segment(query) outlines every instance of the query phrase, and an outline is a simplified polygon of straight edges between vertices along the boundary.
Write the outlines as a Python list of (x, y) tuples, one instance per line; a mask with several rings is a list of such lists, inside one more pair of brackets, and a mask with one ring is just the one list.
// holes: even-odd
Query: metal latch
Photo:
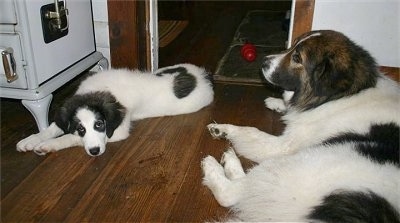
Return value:
[[(66, 4), (66, 0), (64, 0), (64, 6), (60, 5), (58, 0), (54, 0), (55, 11), (48, 11), (45, 13), (45, 17), (52, 20), (50, 24), (52, 25), (55, 30), (63, 31), (67, 30), (69, 25), (68, 22), (68, 10)], [(65, 16), (67, 20), (65, 25), (63, 28), (62, 23), (62, 17)]]
[(7, 48), (1, 52), (2, 58), (3, 67), (4, 69), (6, 78), (8, 83), (10, 83), (18, 79), (18, 76), (16, 72), (16, 64), (13, 53), (14, 53), (13, 49), (10, 47)]

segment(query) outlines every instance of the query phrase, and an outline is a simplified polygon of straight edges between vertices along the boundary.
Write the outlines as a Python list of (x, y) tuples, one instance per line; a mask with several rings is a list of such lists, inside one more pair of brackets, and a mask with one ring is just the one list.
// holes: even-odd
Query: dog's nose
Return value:
[(95, 156), (99, 154), (100, 152), (100, 147), (95, 147), (90, 149), (89, 150), (90, 154)]

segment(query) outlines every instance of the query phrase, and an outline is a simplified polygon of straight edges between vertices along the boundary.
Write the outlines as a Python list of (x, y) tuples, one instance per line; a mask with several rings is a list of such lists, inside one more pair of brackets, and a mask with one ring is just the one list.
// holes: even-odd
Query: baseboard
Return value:
[(400, 67), (394, 67), (380, 66), (379, 68), (381, 72), (393, 79), (397, 81), (398, 82), (400, 82)]

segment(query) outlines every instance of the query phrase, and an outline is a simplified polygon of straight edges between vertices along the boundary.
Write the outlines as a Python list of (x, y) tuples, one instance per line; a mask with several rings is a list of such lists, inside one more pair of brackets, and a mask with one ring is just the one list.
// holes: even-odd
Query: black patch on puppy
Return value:
[(105, 127), (108, 138), (111, 138), (113, 134), (115, 129), (121, 124), (123, 119), (125, 115), (125, 109), (115, 98), (115, 97), (108, 92), (95, 92), (79, 95), (75, 95), (65, 101), (62, 107), (61, 106), (55, 116), (55, 121), (56, 125), (62, 129), (66, 135), (68, 133), (73, 133), (77, 130), (80, 135), (78, 127), (79, 121), (75, 116), (78, 109), (81, 108), (85, 108), (90, 110), (94, 112), (99, 120), (105, 120)]
[(188, 73), (188, 70), (184, 67), (175, 67), (177, 68), (173, 68), (167, 69), (155, 74), (157, 76), (162, 76), (166, 74), (168, 74), (172, 75), (178, 73), (174, 78), (174, 84), (173, 88), (175, 96), (180, 99), (185, 97), (187, 96), (193, 91), (197, 84), (197, 80), (196, 79), (192, 74)]
[(160, 76), (160, 77), (165, 75), (166, 74), (171, 75), (177, 73), (182, 73), (187, 72), (186, 68), (182, 67), (178, 67), (174, 68), (171, 68), (160, 71), (162, 72), (155, 73), (156, 76)]
[(185, 72), (179, 73), (174, 79), (174, 88), (173, 86), (175, 96), (178, 98), (183, 98), (189, 95), (195, 88), (197, 84), (196, 78), (191, 74), (188, 73), (186, 69), (185, 68)]
[(399, 140), (400, 142), (400, 133), (399, 126), (394, 123), (387, 124), (380, 124), (372, 125), (369, 132), (365, 135), (354, 133), (344, 133), (342, 134), (327, 140), (323, 143), (327, 144), (350, 143), (356, 143), (356, 149), (361, 155), (365, 156), (374, 161), (381, 164), (388, 162), (395, 164), (400, 168), (399, 156), (400, 158)]
[(347, 191), (329, 195), (324, 198), (322, 204), (314, 207), (312, 211), (308, 216), (308, 218), (325, 222), (331, 222), (352, 223), (356, 222), (375, 223), (400, 223), (400, 217), (392, 205), (383, 198), (372, 192), (353, 192)]

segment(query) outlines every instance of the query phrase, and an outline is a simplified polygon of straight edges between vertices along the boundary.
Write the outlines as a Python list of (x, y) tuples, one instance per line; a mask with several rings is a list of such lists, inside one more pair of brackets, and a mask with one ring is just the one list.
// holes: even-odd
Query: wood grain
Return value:
[(110, 46), (111, 66), (115, 68), (146, 69), (148, 65), (147, 62), (147, 57), (149, 57), (148, 46), (146, 36), (148, 22), (146, 22), (145, 5), (145, 1), (115, 0), (107, 0), (108, 10), (108, 14)]
[(311, 31), (312, 27), (313, 17), (314, 10), (315, 0), (296, 0), (294, 16), (293, 21), (292, 42), (293, 44), (294, 40), (302, 34)]

